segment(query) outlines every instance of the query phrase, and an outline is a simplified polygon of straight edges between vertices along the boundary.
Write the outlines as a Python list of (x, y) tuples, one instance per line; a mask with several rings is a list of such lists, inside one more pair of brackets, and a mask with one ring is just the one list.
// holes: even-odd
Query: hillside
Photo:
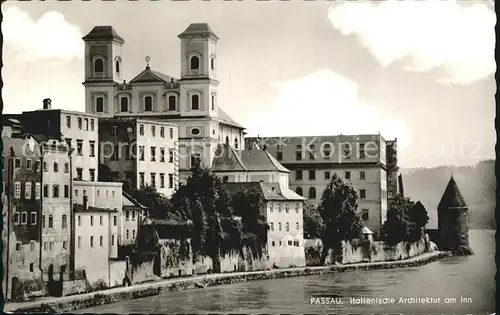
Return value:
[(470, 223), (469, 228), (476, 228), (495, 229), (495, 190), (496, 186), (495, 171), (495, 160), (487, 160), (481, 162), (474, 166), (461, 167), (451, 166), (442, 166), (434, 168), (425, 168), (401, 169), (399, 173), (403, 174), (404, 189), (405, 195), (415, 201), (420, 200), (426, 208), (429, 214), (430, 220), (427, 228), (437, 228), (437, 206), (439, 202), (452, 173), (465, 200), (469, 207)]

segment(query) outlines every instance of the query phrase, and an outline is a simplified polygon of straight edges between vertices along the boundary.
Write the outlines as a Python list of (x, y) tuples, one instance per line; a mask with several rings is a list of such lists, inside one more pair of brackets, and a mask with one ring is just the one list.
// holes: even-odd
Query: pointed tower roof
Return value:
[(125, 43), (124, 39), (120, 36), (118, 34), (113, 28), (112, 26), (95, 26), (87, 35), (82, 38), (84, 41), (95, 40), (114, 40), (122, 44)]
[(423, 204), (419, 201), (417, 201), (413, 207), (413, 209), (417, 209), (419, 208), (425, 210), (426, 210)]
[(204, 38), (211, 38), (215, 40), (219, 39), (211, 29), (207, 23), (191, 23), (184, 32), (177, 36), (181, 39), (188, 38), (186, 37), (193, 36), (200, 36)]
[(467, 208), (467, 205), (452, 175), (439, 204), (438, 209), (461, 208)]

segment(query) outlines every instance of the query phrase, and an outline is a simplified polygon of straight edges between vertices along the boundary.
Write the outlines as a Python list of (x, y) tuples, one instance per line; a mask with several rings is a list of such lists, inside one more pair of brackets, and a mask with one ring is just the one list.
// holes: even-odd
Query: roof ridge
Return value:
[(242, 168), (246, 171), (248, 171), (247, 167), (244, 164), (240, 156), (239, 155), (230, 145), (226, 144), (225, 145), (230, 149), (233, 154), (234, 156), (235, 154), (236, 159)]

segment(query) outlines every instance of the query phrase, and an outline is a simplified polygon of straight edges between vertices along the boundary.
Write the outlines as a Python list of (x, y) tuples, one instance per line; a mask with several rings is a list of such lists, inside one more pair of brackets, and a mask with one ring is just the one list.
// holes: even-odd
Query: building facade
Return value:
[(207, 24), (203, 23), (190, 24), (186, 30), (178, 36), (181, 42), (181, 71), (179, 79), (154, 70), (149, 65), (149, 57), (146, 57), (147, 66), (128, 83), (123, 76), (123, 63), (122, 56), (125, 40), (110, 26), (95, 26), (83, 39), (85, 43), (85, 85), (86, 112), (101, 117), (137, 117), (172, 122), (179, 126), (179, 177), (182, 182), (189, 176), (191, 167), (200, 163), (205, 166), (210, 167), (217, 144), (224, 142), (239, 150), (243, 146), (244, 128), (225, 113), (218, 104), (217, 55), (217, 37)]
[(133, 188), (138, 189), (145, 186), (154, 186), (158, 192), (170, 197), (178, 187), (179, 177), (179, 161), (178, 126), (167, 122), (126, 117), (117, 117), (113, 118), (102, 118), (99, 123), (99, 135), (101, 148), (100, 157), (100, 163), (108, 166), (111, 172), (111, 180), (123, 182), (127, 181)]
[(256, 138), (246, 138), (246, 148), (251, 149), (257, 146), (264, 148), (285, 167), (291, 171), (289, 186), (293, 190), (315, 204), (319, 203), (323, 192), (334, 173), (341, 178), (352, 185), (358, 194), (358, 203), (361, 214), (368, 228), (379, 235), (382, 226), (386, 219), (389, 197), (397, 195), (397, 168), (396, 141), (389, 142), (391, 163), (389, 169), (387, 163), (387, 143), (381, 135), (339, 135), (337, 136), (305, 137), (292, 137), (280, 138), (276, 137)]

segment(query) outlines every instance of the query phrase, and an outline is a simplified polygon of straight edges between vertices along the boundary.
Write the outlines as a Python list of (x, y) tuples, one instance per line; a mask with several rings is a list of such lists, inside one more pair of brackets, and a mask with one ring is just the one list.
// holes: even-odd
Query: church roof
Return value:
[(463, 197), (452, 175), (439, 204), (437, 209), (458, 208), (466, 208), (467, 206)]
[(149, 66), (148, 65), (145, 69), (129, 82), (130, 83), (157, 82), (165, 83), (169, 83), (173, 81), (177, 81), (178, 80), (168, 75), (164, 74), (160, 72), (151, 70)]
[(223, 110), (219, 107), (218, 110), (218, 118), (223, 122), (231, 126), (235, 126), (244, 129), (244, 127), (238, 123), (232, 118)]
[(219, 154), (217, 154), (212, 163), (212, 171), (217, 172), (251, 171), (275, 171), (289, 173), (291, 172), (283, 166), (265, 150), (249, 150), (237, 151), (227, 144), (219, 145)]
[(219, 39), (211, 29), (209, 25), (206, 23), (193, 23), (188, 26), (184, 32), (177, 36), (181, 39), (191, 36), (211, 37), (216, 40), (218, 40)]
[(117, 34), (117, 33), (113, 28), (112, 26), (95, 26), (87, 35), (82, 38), (84, 41), (95, 40), (114, 40), (123, 44), (125, 42), (123, 38)]

